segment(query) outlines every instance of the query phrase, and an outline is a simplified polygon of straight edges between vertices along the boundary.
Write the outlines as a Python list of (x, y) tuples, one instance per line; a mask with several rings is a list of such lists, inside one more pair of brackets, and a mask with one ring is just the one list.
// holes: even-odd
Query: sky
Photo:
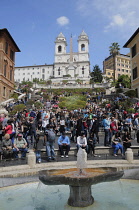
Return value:
[(90, 66), (92, 70), (95, 65), (99, 66), (102, 71), (103, 67), (103, 60), (110, 55), (109, 48), (113, 42), (117, 42), (120, 46), (120, 53), (125, 54), (129, 53), (129, 49), (123, 48), (124, 45), (136, 30), (139, 26), (139, 0), (66, 0), (0, 0), (0, 29), (5, 28), (6, 27), (18, 46), (21, 52), (16, 53), (15, 67), (36, 65), (53, 64), (54, 62), (55, 40), (61, 31), (66, 38), (68, 46), (67, 47), (67, 52), (70, 52), (70, 38), (72, 33), (73, 41), (73, 52), (78, 52), (78, 44), (77, 40), (83, 29), (88, 34), (89, 42)]

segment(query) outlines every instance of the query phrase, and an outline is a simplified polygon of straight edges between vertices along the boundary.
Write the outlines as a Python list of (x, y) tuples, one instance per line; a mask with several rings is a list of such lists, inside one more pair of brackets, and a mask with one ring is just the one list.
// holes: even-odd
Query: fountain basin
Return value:
[(92, 196), (91, 187), (91, 185), (97, 184), (103, 182), (107, 182), (114, 181), (119, 179), (123, 176), (124, 172), (122, 171), (117, 171), (117, 168), (111, 167), (102, 167), (100, 168), (87, 168), (82, 170), (84, 171), (80, 174), (79, 168), (61, 169), (47, 170), (43, 170), (39, 172), (39, 178), (42, 183), (46, 185), (62, 185), (62, 184), (71, 186), (70, 187), (70, 195), (68, 200), (68, 204), (71, 206), (78, 207), (85, 207), (93, 204), (94, 200)]

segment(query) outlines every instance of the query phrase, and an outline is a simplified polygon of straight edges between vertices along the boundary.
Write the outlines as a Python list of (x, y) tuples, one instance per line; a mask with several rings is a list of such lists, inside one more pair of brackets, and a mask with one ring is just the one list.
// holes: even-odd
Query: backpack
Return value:
[(55, 142), (56, 135), (53, 130), (47, 130), (47, 140), (50, 142)]

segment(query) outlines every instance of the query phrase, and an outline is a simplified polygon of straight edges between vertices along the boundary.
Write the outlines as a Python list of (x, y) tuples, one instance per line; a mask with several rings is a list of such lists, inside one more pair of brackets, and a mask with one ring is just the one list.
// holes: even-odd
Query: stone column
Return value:
[(34, 168), (36, 164), (36, 156), (33, 150), (30, 150), (28, 155), (27, 158), (27, 162), (30, 167), (30, 168)]
[(133, 153), (131, 148), (127, 148), (126, 152), (125, 153), (125, 159), (130, 163), (134, 162), (133, 161)]
[(87, 185), (85, 186), (70, 186), (70, 195), (68, 200), (68, 204), (71, 206), (76, 207), (86, 207), (92, 205), (94, 201), (94, 199), (91, 194), (91, 185)]

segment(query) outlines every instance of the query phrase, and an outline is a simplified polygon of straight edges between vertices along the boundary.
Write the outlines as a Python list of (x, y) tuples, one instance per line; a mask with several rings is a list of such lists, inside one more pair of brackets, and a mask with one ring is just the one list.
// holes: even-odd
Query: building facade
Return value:
[(139, 27), (130, 38), (125, 44), (123, 47), (128, 48), (130, 48), (131, 58), (131, 87), (136, 90), (138, 98), (139, 96)]
[(15, 75), (14, 77), (16, 82), (29, 81), (33, 81), (33, 79), (37, 78), (40, 80), (51, 80), (53, 84), (58, 84), (62, 83), (63, 80), (68, 80), (69, 83), (75, 83), (75, 80), (79, 79), (83, 81), (83, 83), (89, 84), (90, 80), (90, 71), (89, 50), (89, 39), (87, 35), (83, 30), (82, 32), (78, 38), (78, 51), (77, 53), (72, 51), (72, 38), (71, 36), (70, 43), (70, 51), (71, 52), (67, 53), (67, 42), (65, 37), (61, 32), (58, 36), (55, 41), (55, 48), (54, 63), (51, 65), (42, 65), (28, 66), (16, 67), (15, 70)]
[(14, 75), (15, 57), (15, 52), (20, 52), (19, 48), (6, 28), (4, 29), (0, 29), (0, 102), (4, 101), (9, 98), (14, 89)]
[[(124, 75), (128, 75), (130, 78), (131, 74), (131, 68), (130, 55), (127, 55), (119, 54), (115, 56), (115, 79), (117, 80), (119, 76)], [(113, 56), (111, 55), (103, 61), (103, 74), (107, 75), (105, 76), (109, 78), (114, 78), (114, 63)]]

